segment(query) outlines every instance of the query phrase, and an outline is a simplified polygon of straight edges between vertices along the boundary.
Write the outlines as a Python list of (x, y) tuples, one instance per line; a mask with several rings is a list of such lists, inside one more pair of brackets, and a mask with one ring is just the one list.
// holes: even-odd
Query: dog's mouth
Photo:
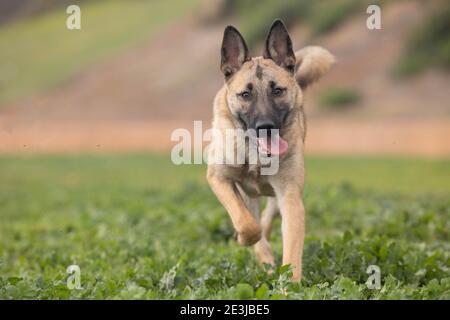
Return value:
[(258, 145), (258, 151), (263, 154), (265, 154), (269, 156), (275, 155), (276, 156), (280, 156), (286, 153), (288, 149), (288, 144), (279, 134), (275, 134), (273, 135), (267, 135), (266, 137), (262, 137), (257, 139)]

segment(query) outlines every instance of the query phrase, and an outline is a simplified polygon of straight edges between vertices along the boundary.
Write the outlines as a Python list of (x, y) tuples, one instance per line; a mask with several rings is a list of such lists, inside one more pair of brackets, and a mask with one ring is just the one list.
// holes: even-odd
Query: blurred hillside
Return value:
[(366, 28), (366, 1), (342, 0), (317, 1), (289, 0), (280, 3), (268, 0), (228, 1), (126, 1), (105, 0), (96, 2), (87, 1), (81, 2), (82, 18), (82, 31), (70, 31), (65, 28), (66, 10), (58, 5), (37, 9), (31, 14), (11, 13), (0, 28), (0, 151), (13, 152), (112, 150), (167, 150), (173, 144), (170, 140), (170, 132), (177, 127), (192, 128), (192, 120), (211, 120), (213, 96), (224, 82), (219, 70), (219, 57), (223, 28), (232, 23), (241, 30), (255, 56), (262, 53), (262, 41), (272, 21), (279, 16), (288, 24), (294, 46), (300, 48), (306, 45), (322, 45), (336, 55), (338, 63), (324, 79), (307, 92), (306, 112), (310, 120), (307, 147), (313, 153), (349, 153), (406, 154), (433, 156), (450, 156), (450, 122), (449, 27), (450, 7), (447, 1), (426, 2), (410, 0), (378, 1), (382, 9), (382, 30), (371, 31)]
[(72, 4), (79, 4), (81, 1), (58, 0), (19, 0), (21, 1), (13, 0), (2, 0), (0, 3), (0, 24), (3, 24), (16, 21), (22, 19), (31, 17), (45, 12), (57, 6), (62, 6)]

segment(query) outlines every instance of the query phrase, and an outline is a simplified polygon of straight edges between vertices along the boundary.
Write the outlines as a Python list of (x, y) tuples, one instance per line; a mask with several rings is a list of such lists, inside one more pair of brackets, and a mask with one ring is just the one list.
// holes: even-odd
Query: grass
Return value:
[[(201, 166), (173, 166), (167, 156), (147, 155), (87, 155), (79, 156), (0, 156), (0, 220), (0, 299), (70, 299), (135, 298), (162, 299), (185, 298), (204, 299), (217, 298), (324, 299), (426, 299), (431, 298), (450, 299), (450, 248), (449, 244), (450, 216), (450, 161), (360, 158), (309, 158), (306, 163), (307, 171), (305, 197), (307, 231), (304, 259), (304, 278), (300, 285), (287, 282), (288, 268), (282, 268), (269, 277), (257, 264), (250, 249), (238, 246), (231, 238), (233, 231), (227, 214), (209, 190), (205, 182), (205, 168)], [(368, 290), (364, 284), (368, 276), (366, 269), (371, 263), (381, 267), (382, 290)], [(66, 267), (75, 263), (81, 267), (81, 290), (69, 290), (66, 285), (67, 278)], [(272, 241), (278, 262), (281, 258), (280, 221), (277, 219)]]
[(319, 101), (320, 105), (325, 108), (332, 109), (340, 109), (348, 107), (354, 105), (359, 102), (361, 98), (360, 94), (356, 91), (352, 89), (346, 88), (337, 88), (333, 87), (328, 89), (321, 94)]
[(155, 34), (170, 22), (174, 21), (197, 7), (199, 0), (188, 1), (178, 0), (127, 1), (125, 6), (123, 1), (115, 0), (106, 0), (102, 1), (91, 1), (81, 4), (81, 30), (67, 30), (66, 25), (67, 14), (64, 7), (58, 7), (44, 14), (4, 26), (0, 30), (0, 104), (19, 98), (36, 93), (58, 84), (94, 63), (121, 51), (136, 45)]

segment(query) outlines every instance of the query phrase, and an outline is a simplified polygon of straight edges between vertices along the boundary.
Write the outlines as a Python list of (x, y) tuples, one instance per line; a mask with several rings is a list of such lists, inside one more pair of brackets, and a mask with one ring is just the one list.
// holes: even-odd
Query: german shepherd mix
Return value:
[[(253, 245), (258, 259), (262, 264), (274, 265), (274, 257), (268, 240), (270, 235), (273, 218), (280, 212), (282, 217), (283, 255), (282, 265), (291, 264), (294, 282), (300, 280), (302, 271), (302, 255), (304, 239), (304, 219), (305, 211), (302, 199), (302, 194), (304, 183), (304, 162), (303, 158), (306, 129), (306, 121), (303, 106), (303, 90), (327, 72), (334, 62), (334, 57), (326, 50), (320, 47), (307, 47), (294, 53), (290, 37), (284, 25), (280, 20), (276, 20), (271, 27), (267, 37), (263, 57), (251, 58), (244, 40), (240, 33), (231, 25), (225, 28), (221, 52), (221, 69), (225, 77), (225, 83), (216, 96), (214, 102), (213, 129), (222, 132), (229, 130), (255, 130), (257, 134), (258, 153), (265, 153), (267, 157), (279, 157), (279, 167), (275, 175), (261, 175), (261, 165), (208, 163), (207, 177), (210, 187), (229, 214), (236, 231), (237, 241), (242, 245), (248, 246)], [(224, 147), (223, 143), (218, 143), (213, 136), (209, 151), (209, 158)], [(268, 196), (267, 205), (259, 219), (259, 201), (260, 196)], [(278, 133), (261, 138), (259, 134), (263, 129)], [(235, 152), (249, 152), (247, 147)], [(248, 161), (248, 153), (244, 158)]]

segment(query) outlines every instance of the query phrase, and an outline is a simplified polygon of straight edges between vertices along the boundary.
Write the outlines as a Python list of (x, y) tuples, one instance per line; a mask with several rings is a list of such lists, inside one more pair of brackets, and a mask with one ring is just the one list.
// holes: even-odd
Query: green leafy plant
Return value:
[[(272, 274), (267, 274), (257, 262), (252, 251), (236, 244), (232, 238), (233, 230), (227, 214), (206, 185), (204, 166), (174, 166), (167, 155), (85, 155), (81, 156), (0, 156), (0, 204), (0, 299), (450, 299), (450, 178), (450, 161), (407, 160), (368, 158), (306, 158), (306, 165), (308, 173), (304, 195), (307, 229), (304, 254), (302, 283), (289, 282), (290, 266), (281, 266), (281, 242), (280, 219), (275, 221), (272, 238), (278, 266)], [(82, 289), (68, 290), (66, 268), (74, 263), (80, 267)], [(378, 265), (381, 271), (381, 290), (371, 290), (366, 287), (368, 265)]]

